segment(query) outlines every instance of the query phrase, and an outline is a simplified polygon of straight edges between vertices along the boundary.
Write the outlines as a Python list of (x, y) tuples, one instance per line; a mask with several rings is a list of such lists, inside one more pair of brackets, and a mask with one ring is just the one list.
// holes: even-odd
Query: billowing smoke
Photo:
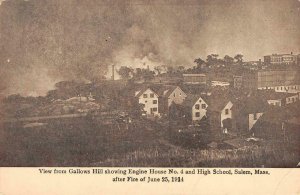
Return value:
[[(208, 54), (217, 53), (221, 56), (240, 53), (252, 60), (256, 60), (265, 54), (291, 51), (298, 52), (300, 43), (299, 36), (299, 1), (295, 0), (282, 1), (278, 0), (268, 0), (264, 1), (216, 0), (212, 1), (204, 0), (187, 0), (181, 1), (159, 0), (155, 1), (139, 0), (43, 0), (8, 0), (1, 1), (0, 10), (0, 93), (5, 94), (19, 93), (23, 95), (45, 95), (48, 90), (53, 88), (55, 83), (62, 80), (70, 80), (91, 81), (100, 79), (109, 74), (110, 67), (114, 64), (117, 69), (121, 66), (152, 68), (161, 65), (178, 65), (191, 66), (196, 56), (205, 59)], [(281, 37), (275, 41), (274, 37)]]

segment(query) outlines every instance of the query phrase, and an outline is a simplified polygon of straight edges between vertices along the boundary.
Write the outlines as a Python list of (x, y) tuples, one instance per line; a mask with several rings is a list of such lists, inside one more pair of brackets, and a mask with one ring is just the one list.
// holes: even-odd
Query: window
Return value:
[(181, 96), (183, 94), (180, 93), (179, 95)]
[(200, 105), (198, 104), (196, 104), (195, 107), (195, 109), (199, 110), (200, 109)]
[(154, 98), (154, 94), (152, 92), (150, 95), (150, 98)]
[(225, 109), (225, 115), (228, 115), (229, 113), (229, 109)]
[(157, 110), (156, 106), (155, 108), (152, 108), (153, 113), (154, 112), (158, 111)]
[(200, 117), (200, 112), (196, 112), (195, 115), (195, 117)]
[(148, 97), (147, 94), (143, 94), (143, 98), (147, 98)]
[(202, 109), (206, 109), (206, 104), (202, 104)]
[(173, 95), (175, 98), (175, 93)]
[(257, 120), (257, 113), (254, 113), (254, 120)]
[(153, 104), (157, 104), (157, 100), (153, 100)]

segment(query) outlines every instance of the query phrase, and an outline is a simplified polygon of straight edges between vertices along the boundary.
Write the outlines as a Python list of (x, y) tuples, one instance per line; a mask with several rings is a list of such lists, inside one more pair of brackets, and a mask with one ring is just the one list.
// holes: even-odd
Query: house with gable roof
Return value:
[(220, 135), (229, 133), (233, 128), (233, 122), (232, 124), (233, 114), (232, 110), (233, 104), (232, 102), (226, 95), (217, 93), (218, 94), (213, 94), (209, 96), (207, 101), (208, 103), (208, 107), (207, 116), (209, 120), (210, 126), (211, 131), (214, 137), (219, 137)]
[(187, 96), (185, 92), (178, 86), (168, 85), (163, 85), (165, 86), (161, 86), (156, 90), (159, 97), (159, 112), (163, 114), (169, 114), (169, 109), (172, 104), (176, 104), (178, 105), (182, 104), (185, 99)]
[(187, 98), (183, 101), (182, 105), (184, 108), (186, 114), (186, 118), (192, 122), (193, 123), (198, 123), (204, 118), (202, 117), (206, 117), (206, 113), (207, 111), (208, 105), (204, 99), (204, 98), (200, 96), (202, 95), (188, 94)]
[(137, 98), (139, 104), (145, 105), (144, 106), (144, 110), (146, 115), (149, 116), (159, 116), (158, 107), (159, 97), (157, 93), (152, 89), (149, 87), (143, 87), (141, 90), (135, 91), (135, 98)]
[(268, 102), (262, 99), (256, 97), (251, 96), (246, 98), (240, 100), (240, 101), (235, 103), (233, 107), (234, 118), (237, 131), (241, 134), (250, 134), (253, 127), (260, 119), (266, 111), (268, 108)]

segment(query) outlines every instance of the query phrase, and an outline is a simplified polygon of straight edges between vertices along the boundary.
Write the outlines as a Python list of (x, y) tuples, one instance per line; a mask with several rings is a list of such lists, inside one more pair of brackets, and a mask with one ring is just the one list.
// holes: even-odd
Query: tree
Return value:
[(130, 116), (135, 117), (133, 118), (138, 118), (142, 116), (142, 115), (145, 111), (144, 110), (145, 105), (143, 104), (141, 104), (136, 101), (131, 101), (130, 106), (128, 109), (129, 109), (129, 112)]
[(218, 57), (217, 59), (218, 55), (219, 54), (210, 54), (212, 55), (208, 55), (206, 60), (208, 65), (210, 66), (214, 66), (218, 64)]
[(182, 73), (183, 71), (184, 73), (185, 67), (183, 66), (179, 66), (178, 69), (178, 71)]
[(148, 81), (154, 78), (155, 72), (153, 71), (151, 71), (147, 69), (142, 69), (141, 72), (142, 75), (141, 75), (144, 80), (147, 81)]
[(133, 69), (125, 66), (121, 66), (119, 70), (117, 70), (118, 74), (120, 75), (122, 79), (130, 79), (131, 77), (131, 75), (133, 71)]
[(160, 75), (163, 69), (162, 66), (158, 66), (154, 67), (154, 70), (158, 73), (156, 74)]
[(235, 59), (227, 55), (224, 56), (224, 61), (226, 66), (229, 65), (233, 64), (234, 60)]
[(243, 55), (242, 54), (238, 54), (233, 58), (235, 59), (237, 63), (241, 64), (243, 61)]
[(206, 62), (200, 58), (198, 58), (194, 60), (194, 63), (198, 64), (197, 65), (197, 67), (202, 67), (200, 66)]
[(175, 71), (174, 72), (174, 67), (170, 66), (167, 66), (167, 73), (170, 74), (174, 73)]

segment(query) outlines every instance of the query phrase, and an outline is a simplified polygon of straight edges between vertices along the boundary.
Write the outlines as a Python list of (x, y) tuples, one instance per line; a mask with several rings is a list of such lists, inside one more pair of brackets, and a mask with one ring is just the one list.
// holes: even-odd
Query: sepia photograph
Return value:
[(195, 167), (242, 168), (300, 168), (300, 0), (114, 0), (0, 0), (0, 167), (163, 167), (191, 168)]

